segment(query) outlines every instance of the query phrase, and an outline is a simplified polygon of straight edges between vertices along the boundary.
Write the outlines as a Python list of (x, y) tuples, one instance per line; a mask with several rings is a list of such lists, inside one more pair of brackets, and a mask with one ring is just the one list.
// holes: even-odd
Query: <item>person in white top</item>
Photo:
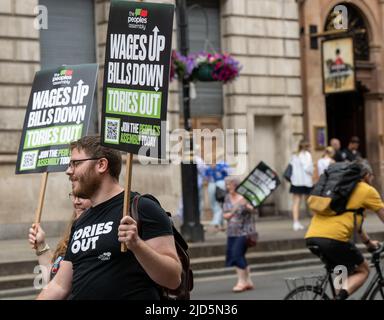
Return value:
[(319, 159), (317, 163), (318, 174), (319, 178), (329, 166), (330, 164), (335, 162), (334, 157), (335, 153), (334, 149), (330, 146), (326, 148), (324, 153), (322, 157)]
[(305, 139), (300, 142), (298, 151), (294, 154), (292, 156), (290, 163), (292, 166), (292, 171), (290, 193), (294, 194), (293, 195), (293, 206), (292, 210), (293, 222), (293, 230), (297, 231), (305, 228), (299, 221), (300, 203), (302, 199), (305, 200), (310, 193), (314, 184), (312, 179), (314, 167), (313, 164), (312, 157), (309, 151), (310, 145)]

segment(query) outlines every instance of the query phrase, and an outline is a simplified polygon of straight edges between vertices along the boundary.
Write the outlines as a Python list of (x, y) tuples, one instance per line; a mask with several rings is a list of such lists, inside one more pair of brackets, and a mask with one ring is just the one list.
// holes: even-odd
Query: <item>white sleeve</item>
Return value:
[(309, 152), (305, 152), (302, 157), (303, 163), (302, 161), (304, 170), (308, 175), (312, 175), (314, 170), (313, 162), (312, 161), (312, 157), (310, 153)]

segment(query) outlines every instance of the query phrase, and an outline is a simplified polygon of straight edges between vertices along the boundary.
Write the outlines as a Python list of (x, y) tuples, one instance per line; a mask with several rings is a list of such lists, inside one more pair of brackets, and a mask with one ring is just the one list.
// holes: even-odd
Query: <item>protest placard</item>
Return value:
[(160, 125), (166, 121), (171, 48), (174, 8), (173, 4), (144, 3), (121, 1), (112, 1), (110, 11), (106, 45), (102, 113), (102, 128), (101, 133), (103, 145), (130, 153), (159, 158), (165, 157), (165, 130), (165, 125)]
[(255, 208), (261, 205), (273, 192), (281, 183), (279, 178), (276, 172), (263, 162), (261, 161), (251, 172), (239, 185), (236, 189), (236, 192), (240, 194), (252, 204)]
[(35, 76), (26, 112), (16, 165), (16, 174), (66, 171), (70, 158), (69, 143), (80, 138), (88, 133), (89, 124), (91, 115), (98, 68), (97, 64), (86, 64), (82, 65), (73, 65), (38, 71)]
[(37, 72), (34, 79), (25, 117), (18, 154), (15, 173), (19, 174), (34, 173), (43, 173), (42, 177), (38, 203), (35, 214), (35, 224), (40, 223), (48, 176), (48, 172), (59, 172), (67, 169), (70, 158), (69, 143), (88, 134), (91, 115), (98, 68), (98, 64), (83, 64), (81, 65), (67, 65), (52, 69), (41, 70)]

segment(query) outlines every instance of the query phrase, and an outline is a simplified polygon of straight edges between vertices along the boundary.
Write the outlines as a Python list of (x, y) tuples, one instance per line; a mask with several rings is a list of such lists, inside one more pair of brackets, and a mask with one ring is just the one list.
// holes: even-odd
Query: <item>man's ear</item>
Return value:
[(363, 178), (363, 181), (369, 184), (370, 184), (372, 180), (371, 178), (371, 174), (367, 173), (366, 173)]
[(105, 158), (101, 158), (101, 160), (100, 158), (96, 167), (98, 172), (102, 174), (108, 171), (108, 160)]

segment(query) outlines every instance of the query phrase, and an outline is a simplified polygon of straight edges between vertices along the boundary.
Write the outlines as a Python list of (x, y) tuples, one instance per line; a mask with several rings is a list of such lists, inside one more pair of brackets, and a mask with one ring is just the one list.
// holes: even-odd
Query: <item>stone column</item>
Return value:
[(384, 188), (384, 182), (383, 180), (384, 176), (383, 153), (384, 142), (383, 125), (383, 108), (384, 106), (382, 94), (367, 94), (365, 97), (365, 111), (366, 133), (366, 144), (367, 156), (373, 169), (375, 175), (374, 186), (381, 192)]

